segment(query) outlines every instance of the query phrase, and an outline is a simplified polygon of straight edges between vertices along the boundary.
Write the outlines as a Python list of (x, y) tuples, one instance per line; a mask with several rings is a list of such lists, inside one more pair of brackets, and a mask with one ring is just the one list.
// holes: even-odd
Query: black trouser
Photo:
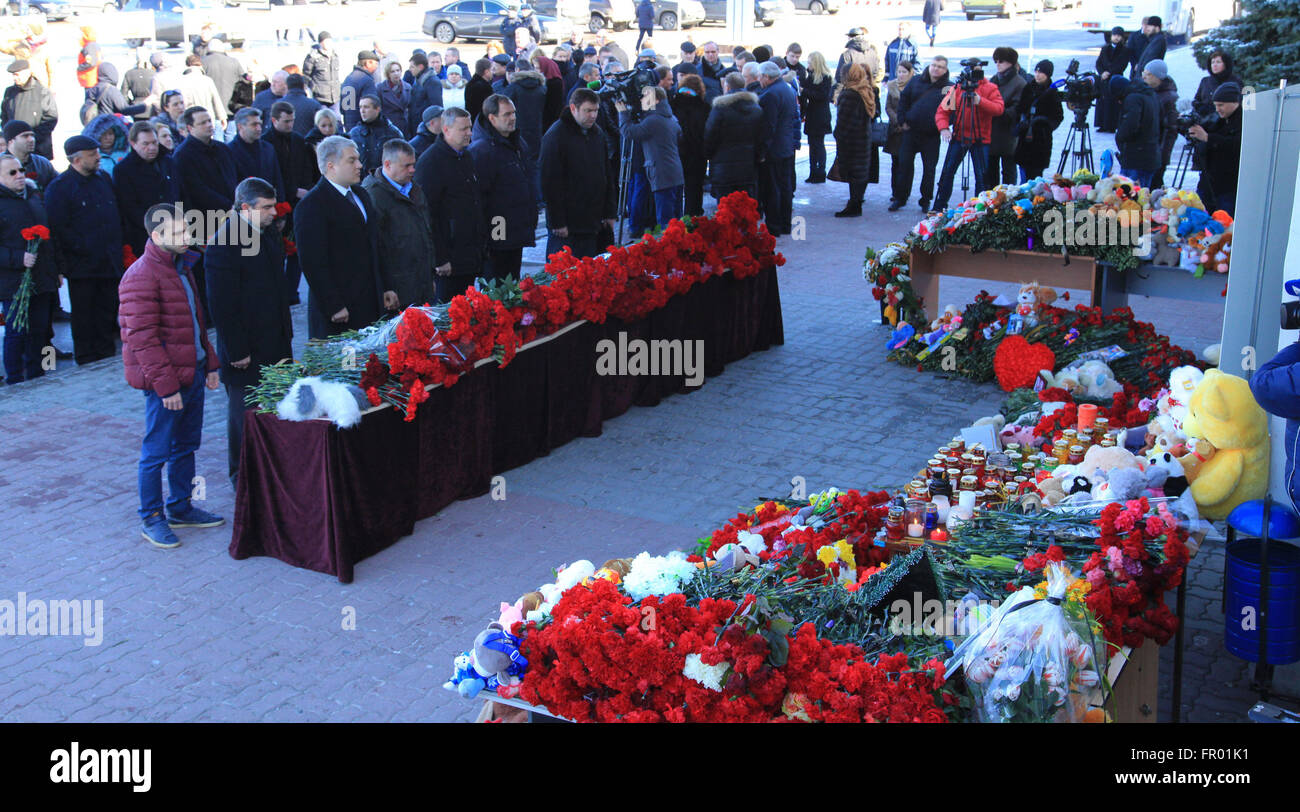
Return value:
[(685, 173), (684, 192), (684, 214), (694, 217), (703, 215), (703, 205), (704, 183), (705, 178), (703, 169)]
[(296, 254), (286, 257), (284, 273), (290, 304), (298, 304), (300, 301), (299, 287), (302, 274), (300, 262), (298, 257)]
[(720, 200), (730, 194), (737, 191), (744, 192), (756, 201), (760, 200), (757, 183), (752, 182), (744, 184), (732, 184), (724, 185), (716, 183), (711, 184), (711, 192), (715, 199)]
[(818, 181), (826, 179), (827, 165), (827, 154), (824, 141), (825, 135), (818, 135), (808, 134), (809, 146), (809, 175), (810, 179)]
[(991, 189), (1000, 183), (1013, 184), (1018, 182), (1017, 168), (1013, 155), (994, 155), (990, 153), (986, 167), (984, 181), (984, 189)]
[(964, 143), (952, 140), (948, 144), (938, 184), (933, 208), (939, 210), (947, 208), (957, 173), (961, 170), (963, 160), (969, 151), (973, 166), (973, 180), (974, 188), (970, 195), (975, 196), (984, 190), (983, 182), (985, 177), (988, 157), (988, 144), (974, 143)]
[(919, 134), (909, 130), (903, 130), (900, 142), (899, 153), (892, 165), (892, 194), (894, 201), (900, 205), (905, 204), (910, 197), (913, 182), (916, 156), (920, 154), (922, 162), (922, 174), (919, 190), (919, 201), (927, 205), (933, 197), (935, 175), (941, 140), (938, 133)]
[(245, 400), (247, 388), (241, 385), (224, 384), (227, 397), (228, 472), (232, 485), (237, 485), (245, 414), (246, 409)]
[(118, 314), (118, 279), (114, 277), (69, 279), (69, 294), (72, 309), (71, 322), (76, 363), (85, 364), (111, 357), (117, 353), (115, 338), (119, 335)]
[(769, 230), (775, 235), (790, 234), (792, 229), (792, 208), (795, 183), (795, 159), (793, 155), (785, 158), (769, 158), (765, 161), (767, 186), (765, 198), (764, 214)]
[(1164, 173), (1168, 166), (1172, 156), (1172, 152), (1177, 138), (1177, 133), (1173, 132), (1168, 136), (1166, 136), (1161, 147), (1161, 160), (1158, 168), (1153, 176), (1151, 188), (1154, 189), (1163, 188), (1165, 185)]
[(436, 295), (439, 303), (447, 303), (457, 295), (462, 295), (474, 284), (476, 273), (464, 275), (435, 275)]
[[(642, 42), (644, 38), (653, 34), (653, 26), (649, 27), (641, 27), (639, 30), (639, 35), (634, 50), (640, 51)], [(632, 67), (630, 66), (625, 66), (625, 69)]]
[(522, 259), (522, 248), (501, 250), (489, 249), (484, 276), (500, 281), (512, 276), (516, 281), (520, 278)]
[(580, 258), (594, 257), (604, 252), (606, 246), (601, 234), (574, 234), (571, 230), (568, 237), (559, 237), (552, 233), (548, 235), (546, 251), (548, 259), (552, 254), (557, 253), (567, 246), (575, 257)]
[(58, 298), (54, 292), (32, 293), (29, 300), (26, 331), (20, 333), (12, 328), (14, 298), (0, 302), (6, 317), (6, 326), (3, 347), (5, 380), (9, 385), (44, 376), (45, 347), (50, 346), (46, 336), (49, 327), (51, 311), (50, 301)]

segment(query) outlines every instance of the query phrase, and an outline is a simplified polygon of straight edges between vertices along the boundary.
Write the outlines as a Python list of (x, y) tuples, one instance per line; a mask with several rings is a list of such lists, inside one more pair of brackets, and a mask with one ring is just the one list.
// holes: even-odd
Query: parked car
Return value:
[[(75, 15), (80, 15), (117, 12), (121, 6), (117, 0), (29, 0), (28, 14), (44, 14), (49, 21), (64, 21)], [(0, 5), (6, 15), (19, 15), (21, 6), (18, 0), (8, 0)]]
[(656, 14), (656, 26), (661, 29), (668, 30), (693, 27), (704, 23), (707, 17), (704, 6), (700, 0), (653, 0), (652, 5)]
[[(797, 5), (790, 0), (754, 0), (754, 23), (769, 27), (779, 20), (793, 15)], [(706, 22), (726, 25), (728, 0), (701, 0), (706, 12)], [(835, 2), (837, 12), (841, 0), (805, 0), (805, 8), (809, 2)]]
[[(581, 21), (574, 19), (575, 24), (593, 33), (598, 33), (607, 28), (617, 31), (627, 30), (635, 21), (635, 0), (589, 0), (586, 5), (586, 17)], [(532, 0), (531, 5), (537, 14), (559, 17), (557, 0)]]
[[(507, 5), (497, 0), (456, 0), (425, 12), (422, 29), (425, 34), (444, 44), (451, 43), (458, 39), (487, 41), (500, 38), (501, 21), (507, 12)], [(542, 31), (542, 43), (555, 43), (569, 38), (573, 31), (573, 24), (568, 20), (541, 14), (535, 14)]]
[(1016, 14), (1027, 13), (1035, 11), (1042, 13), (1045, 9), (1044, 0), (962, 0), (962, 10), (965, 14), (967, 20), (973, 20), (978, 16), (993, 16), (1009, 18)]
[(197, 35), (203, 23), (210, 20), (217, 25), (216, 35), (237, 48), (242, 47), (246, 36), (241, 26), (235, 24), (237, 12), (226, 11), (223, 0), (127, 0), (121, 11), (128, 13), (153, 12), (153, 37), (142, 36), (150, 30), (147, 25), (137, 35), (127, 34), (125, 40), (129, 46), (136, 47), (151, 39), (166, 43), (171, 48), (190, 42), (191, 35)]
[(837, 14), (844, 5), (843, 0), (794, 0), (794, 7), (798, 10), (806, 10), (815, 15), (819, 15), (824, 13)]
[(1063, 9), (1069, 7), (1077, 7), (1082, 4), (1082, 0), (1044, 0), (1044, 5), (1047, 10), (1054, 10)]

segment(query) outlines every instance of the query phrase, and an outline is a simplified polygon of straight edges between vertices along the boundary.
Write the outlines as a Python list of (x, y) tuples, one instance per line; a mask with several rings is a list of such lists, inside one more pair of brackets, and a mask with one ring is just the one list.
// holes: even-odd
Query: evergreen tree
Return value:
[(1300, 82), (1300, 0), (1242, 0), (1242, 16), (1231, 19), (1195, 43), (1193, 50), (1199, 64), (1205, 68), (1212, 53), (1222, 51), (1230, 55), (1235, 63), (1235, 71), (1247, 85), (1258, 91), (1272, 90), (1283, 77), (1290, 83)]

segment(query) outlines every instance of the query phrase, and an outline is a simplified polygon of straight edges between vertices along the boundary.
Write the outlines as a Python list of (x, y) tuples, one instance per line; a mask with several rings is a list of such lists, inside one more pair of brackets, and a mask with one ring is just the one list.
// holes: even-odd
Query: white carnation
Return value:
[(699, 654), (692, 653), (686, 656), (683, 671), (683, 675), (715, 691), (722, 691), (723, 681), (730, 667), (729, 663), (723, 661), (716, 665), (706, 665)]
[(623, 590), (635, 600), (641, 600), (651, 595), (663, 596), (680, 591), (681, 587), (692, 580), (698, 571), (692, 563), (686, 560), (685, 553), (673, 552), (665, 556), (651, 556), (644, 551), (633, 560), (630, 571), (623, 581)]

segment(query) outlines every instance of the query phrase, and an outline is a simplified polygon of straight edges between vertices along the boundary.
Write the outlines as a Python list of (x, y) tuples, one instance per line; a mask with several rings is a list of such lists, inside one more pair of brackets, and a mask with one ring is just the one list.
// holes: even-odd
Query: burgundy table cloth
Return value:
[(684, 376), (602, 376), (596, 372), (597, 344), (625, 332), (628, 339), (704, 340), (706, 378), (720, 374), (726, 364), (784, 341), (777, 272), (770, 268), (742, 281), (728, 275), (709, 279), (643, 319), (629, 323), (610, 317), (604, 325), (583, 322), (521, 350), (505, 369), (489, 362), (465, 375), (452, 387), (436, 387), (409, 424), (396, 408), (377, 408), (366, 413), (358, 426), (342, 431), (326, 420), (287, 422), (267, 412), (246, 414), (230, 554), (235, 560), (263, 555), (352, 582), (356, 563), (412, 533), (416, 521), (433, 515), (456, 500), (487, 494), (493, 475), (524, 464), (580, 436), (600, 436), (602, 422), (622, 414), (632, 406), (654, 406), (670, 394), (689, 391)]

